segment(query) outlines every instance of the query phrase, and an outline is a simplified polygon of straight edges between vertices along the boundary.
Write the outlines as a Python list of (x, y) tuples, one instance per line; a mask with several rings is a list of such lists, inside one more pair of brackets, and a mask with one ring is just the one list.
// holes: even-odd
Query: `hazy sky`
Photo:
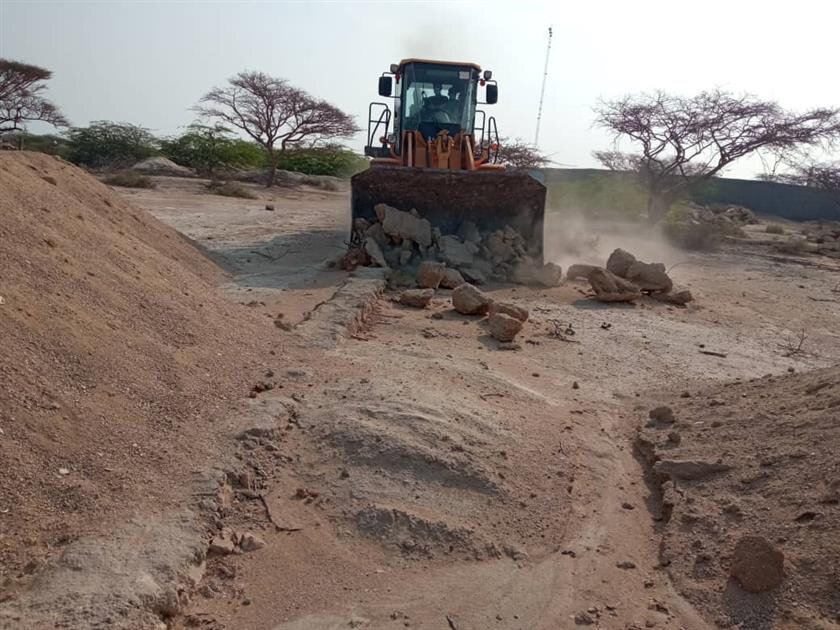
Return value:
[[(143, 125), (166, 136), (195, 118), (190, 109), (207, 89), (243, 69), (260, 70), (285, 78), (351, 113), (363, 127), (369, 101), (376, 99), (376, 77), (392, 63), (409, 56), (473, 61), (492, 71), (499, 84), (499, 104), (486, 108), (497, 117), (501, 134), (533, 141), (548, 27), (553, 24), (554, 34), (539, 146), (558, 163), (578, 167), (595, 166), (591, 150), (610, 147), (610, 138), (592, 126), (592, 106), (600, 99), (656, 88), (686, 94), (717, 87), (753, 93), (794, 109), (840, 105), (840, 81), (834, 80), (840, 2), (715, 0), (654, 2), (642, 0), (553, 2), (234, 2), (160, 1), (104, 2), (0, 0), (0, 56), (42, 65), (54, 71), (49, 94), (75, 125), (84, 126), (92, 120), (110, 119)], [(753, 162), (734, 166), (728, 175), (751, 177), (760, 167)]]

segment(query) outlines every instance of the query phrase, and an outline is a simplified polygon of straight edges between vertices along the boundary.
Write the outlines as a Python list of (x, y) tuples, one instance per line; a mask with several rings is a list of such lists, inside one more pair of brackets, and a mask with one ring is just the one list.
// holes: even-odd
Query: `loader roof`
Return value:
[(465, 62), (447, 61), (416, 58), (408, 58), (400, 61), (399, 65), (402, 66), (411, 63), (429, 63), (445, 65), (460, 66), (468, 66), (473, 68), (480, 72), (481, 68), (479, 65), (471, 62)]

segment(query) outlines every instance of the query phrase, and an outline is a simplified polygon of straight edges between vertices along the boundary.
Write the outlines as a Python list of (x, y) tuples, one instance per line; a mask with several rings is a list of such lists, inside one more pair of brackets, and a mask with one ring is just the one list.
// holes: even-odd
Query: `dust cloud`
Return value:
[(544, 234), (545, 260), (561, 266), (564, 270), (573, 264), (588, 264), (604, 266), (611, 252), (617, 248), (625, 249), (641, 260), (648, 262), (663, 262), (667, 267), (686, 259), (686, 254), (675, 248), (667, 242), (659, 229), (639, 222), (622, 219), (593, 218), (577, 208), (546, 208)]

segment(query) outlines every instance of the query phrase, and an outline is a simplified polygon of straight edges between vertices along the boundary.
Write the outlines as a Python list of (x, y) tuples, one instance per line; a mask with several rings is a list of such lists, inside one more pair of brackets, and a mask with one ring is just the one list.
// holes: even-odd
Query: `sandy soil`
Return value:
[[(754, 378), (772, 384), (835, 364), (840, 354), (835, 296), (837, 260), (775, 254), (759, 233), (714, 253), (687, 253), (670, 248), (659, 239), (616, 225), (591, 225), (558, 211), (550, 213), (550, 255), (558, 262), (601, 263), (617, 245), (669, 267), (676, 282), (689, 286), (697, 300), (684, 310), (650, 300), (634, 306), (602, 305), (585, 297), (585, 286), (571, 283), (549, 290), (491, 284), (485, 288), (494, 298), (514, 302), (531, 312), (516, 350), (501, 350), (480, 320), (452, 312), (445, 290), (424, 310), (395, 305), (390, 293), (367, 303), (373, 313), (345, 339), (324, 338), (325, 328), (311, 325), (331, 305), (342, 315), (340, 301), (377, 282), (328, 269), (323, 262), (341, 252), (347, 233), (349, 194), (303, 188), (264, 190), (252, 186), (256, 201), (207, 195), (200, 180), (156, 178), (157, 189), (118, 192), (197, 243), (230, 275), (219, 285), (244, 322), (225, 329), (231, 340), (263, 347), (258, 373), (239, 367), (235, 379), (253, 385), (252, 395), (217, 419), (210, 440), (227, 475), (229, 499), (207, 508), (213, 527), (257, 532), (267, 545), (251, 553), (209, 556), (205, 575), (185, 614), (167, 618), (173, 627), (311, 629), (336, 628), (569, 628), (588, 625), (606, 628), (798, 627), (799, 619), (831, 628), (833, 604), (801, 596), (800, 578), (778, 593), (783, 603), (744, 618), (733, 605), (725, 568), (735, 535), (759, 527), (750, 499), (742, 500), (743, 527), (701, 541), (710, 551), (715, 569), (698, 582), (685, 563), (667, 560), (692, 543), (677, 520), (662, 522), (660, 488), (651, 481), (647, 455), (637, 448), (649, 409), (668, 401), (678, 410), (686, 452), (696, 457), (741, 457), (739, 442), (760, 443), (764, 433), (731, 398), (733, 423), (716, 441), (691, 422), (708, 422), (703, 401), (726, 387), (733, 397)], [(788, 535), (784, 554), (814, 556), (798, 549), (800, 537)], [(802, 351), (791, 355), (789, 346), (801, 329), (808, 334)], [(722, 496), (733, 489), (701, 484), (694, 491)], [(830, 522), (832, 503), (807, 527)], [(771, 495), (768, 514), (780, 513)], [(710, 510), (704, 518), (725, 519)], [(792, 570), (806, 573), (804, 561)]]
[[(239, 446), (243, 457), (264, 469), (264, 491), (296, 531), (273, 531), (261, 502), (242, 496), (225, 522), (264, 527), (268, 546), (259, 553), (213, 561), (205, 584), (184, 623), (209, 627), (302, 628), (349, 627), (553, 628), (592, 623), (607, 628), (657, 627), (694, 628), (737, 622), (700, 602), (678, 575), (675, 585), (660, 559), (660, 527), (647, 507), (651, 494), (632, 446), (635, 430), (652, 406), (714, 383), (734, 382), (832, 365), (840, 354), (832, 289), (838, 264), (827, 258), (792, 258), (773, 253), (760, 234), (715, 253), (685, 253), (622, 229), (589, 226), (554, 213), (549, 231), (555, 238), (554, 258), (568, 265), (569, 241), (590, 243), (573, 261), (601, 263), (615, 245), (667, 264), (677, 282), (690, 286), (697, 301), (684, 310), (649, 301), (635, 307), (605, 306), (583, 298), (583, 288), (572, 284), (549, 290), (488, 286), (494, 298), (512, 301), (531, 310), (519, 351), (499, 351), (479, 321), (450, 312), (446, 292), (441, 290), (431, 309), (416, 311), (383, 300), (367, 327), (332, 350), (317, 349), (300, 338), (289, 372), (277, 371), (276, 388), (259, 396), (267, 404), (293, 396), (294, 420), (280, 438)], [(324, 270), (320, 263), (339, 251), (346, 227), (347, 193), (273, 191), (257, 201), (239, 202), (193, 195), (196, 183), (170, 179), (157, 190), (133, 193), (137, 202), (205, 246), (235, 276), (228, 293), (270, 316), (287, 311), (295, 320), (331, 293), (342, 275)], [(807, 330), (806, 352), (787, 357), (783, 347), (802, 329)], [(557, 324), (575, 329), (567, 342), (552, 336)], [(255, 251), (286, 253), (276, 261), (255, 255)], [(276, 206), (273, 213), (263, 210), (267, 199)], [(697, 613), (679, 591), (701, 607)], [(808, 601), (788, 605), (790, 613)]]

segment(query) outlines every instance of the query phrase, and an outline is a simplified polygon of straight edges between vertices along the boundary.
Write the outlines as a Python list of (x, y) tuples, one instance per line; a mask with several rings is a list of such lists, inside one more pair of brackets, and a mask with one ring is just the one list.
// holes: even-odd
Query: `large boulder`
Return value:
[(625, 278), (629, 268), (636, 260), (634, 255), (620, 248), (618, 248), (612, 252), (607, 261), (606, 268), (608, 271), (620, 277)]
[(672, 289), (673, 284), (666, 272), (664, 264), (660, 263), (645, 263), (637, 260), (629, 265), (626, 272), (622, 277), (632, 282), (644, 291), (653, 292), (660, 292), (667, 293)]
[(451, 268), (444, 268), (442, 278), (439, 286), (448, 289), (453, 289), (465, 283), (465, 280), (462, 274), (459, 270)]
[(496, 301), (490, 303), (488, 311), (491, 316), (496, 313), (502, 313), (512, 317), (522, 322), (528, 321), (529, 313), (527, 309), (526, 309), (511, 303), (501, 302), (494, 302)]
[(590, 272), (587, 277), (593, 290), (595, 291), (595, 299), (604, 302), (631, 302), (641, 297), (641, 291), (638, 286), (626, 280), (607, 270), (597, 268)]
[(511, 267), (507, 278), (512, 282), (520, 284), (549, 287), (554, 287), (560, 285), (562, 274), (562, 269), (558, 266), (552, 263), (547, 263), (541, 266), (535, 265), (528, 260), (522, 260)]
[(597, 266), (584, 264), (575, 264), (568, 267), (566, 279), (570, 281), (581, 278), (588, 279), (589, 274), (594, 271), (602, 268)]
[(432, 228), (429, 221), (384, 204), (377, 204), (374, 209), (386, 235), (390, 236), (399, 242), (404, 239), (410, 240), (425, 248), (429, 247), (432, 242)]
[(179, 165), (167, 158), (162, 156), (155, 156), (143, 160), (133, 165), (131, 170), (150, 175), (168, 176), (177, 177), (194, 177), (195, 173), (192, 169)]
[(730, 571), (730, 575), (739, 582), (744, 590), (755, 593), (769, 591), (779, 586), (784, 578), (784, 557), (782, 552), (777, 549), (762, 536), (746, 535), (739, 540), (734, 550)]
[(488, 317), (488, 327), (491, 335), (496, 339), (503, 342), (508, 342), (513, 341), (515, 337), (523, 328), (523, 322), (515, 317), (502, 312), (497, 311)]
[(437, 289), (440, 285), (444, 277), (446, 269), (443, 263), (432, 261), (425, 261), (420, 264), (416, 277), (417, 285), (422, 288), (426, 288)]
[(424, 308), (429, 304), (435, 293), (434, 289), (428, 288), (422, 289), (411, 289), (403, 291), (399, 298), (399, 302), (402, 304), (418, 308)]
[(474, 286), (468, 283), (464, 283), (452, 291), (452, 300), (453, 308), (461, 314), (470, 315), (483, 315), (487, 313), (491, 302), (490, 298)]

